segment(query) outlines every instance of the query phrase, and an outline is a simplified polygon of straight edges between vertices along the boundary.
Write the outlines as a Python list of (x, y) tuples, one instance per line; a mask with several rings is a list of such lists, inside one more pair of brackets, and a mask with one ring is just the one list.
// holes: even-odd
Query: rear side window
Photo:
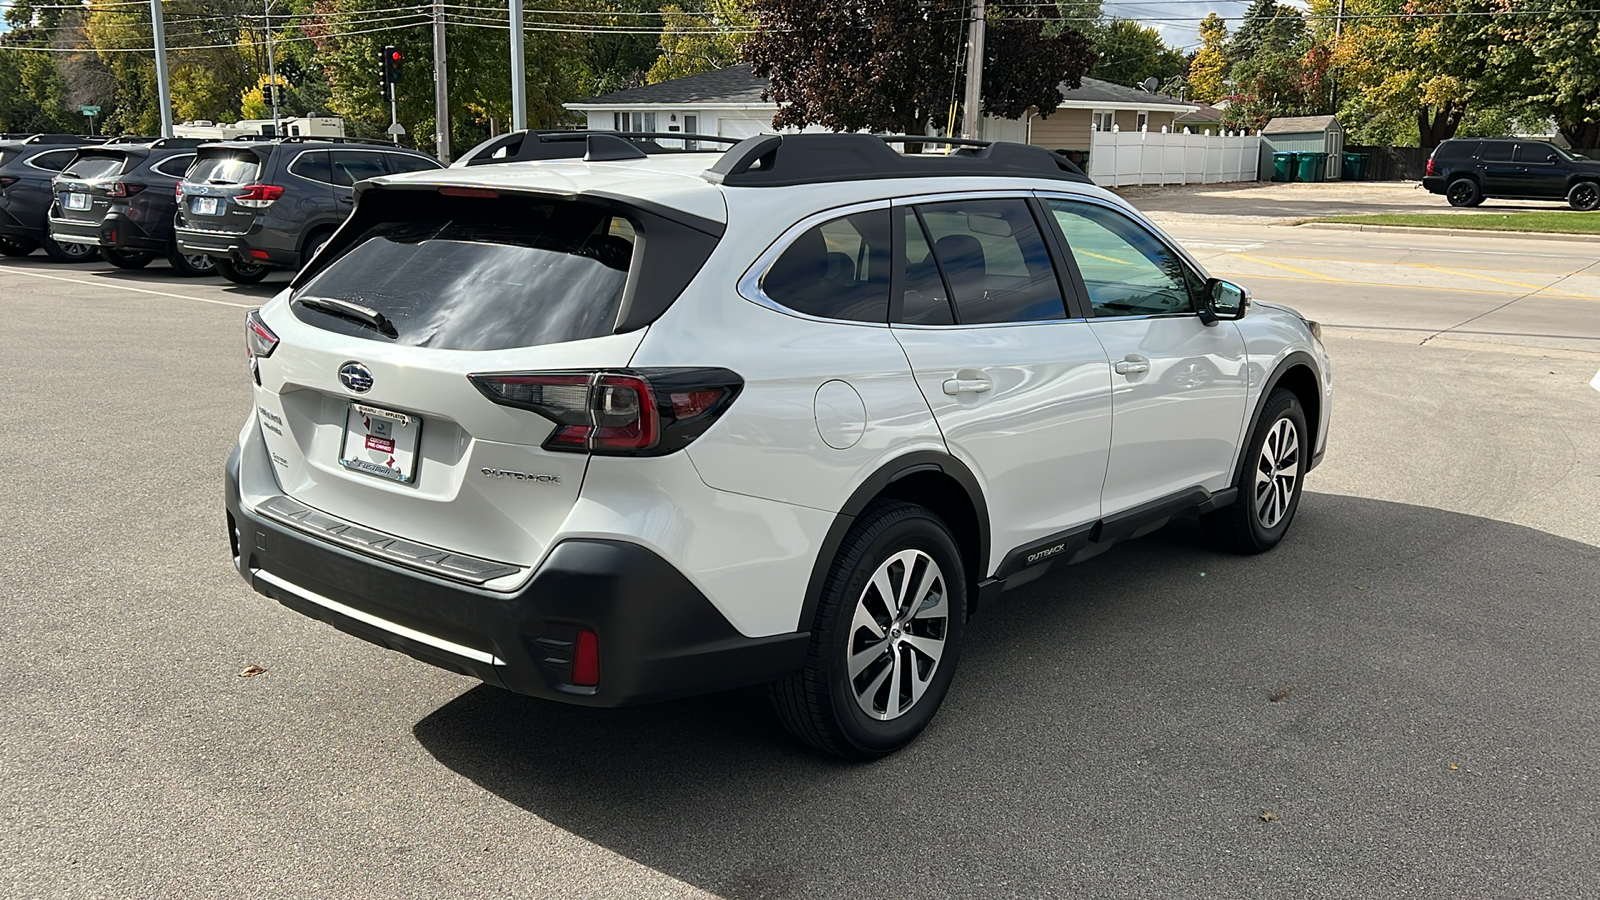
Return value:
[[(369, 230), (358, 243), (295, 293), (295, 315), (314, 325), (353, 336), (445, 350), (496, 350), (572, 341), (612, 334), (632, 261), (634, 228), (627, 219), (594, 205), (573, 201), (521, 199), (472, 204), (456, 204), (439, 217), (381, 224)], [(379, 328), (315, 308), (315, 297), (345, 301), (382, 314), (389, 327)]]
[(90, 155), (77, 157), (61, 171), (64, 177), (86, 180), (97, 180), (115, 176), (122, 173), (126, 158), (120, 155)]
[(1017, 198), (940, 203), (918, 207), (926, 234), (939, 269), (955, 303), (956, 316), (960, 324), (984, 324), (1064, 319), (1066, 312), (1062, 294), (1041, 233), (1025, 201)]
[(234, 153), (201, 153), (185, 177), (187, 181), (194, 183), (229, 185), (236, 184), (249, 184), (257, 179), (260, 166), (257, 157), (252, 153), (247, 151)]
[(352, 186), (356, 182), (389, 174), (383, 160), (383, 154), (370, 151), (330, 150), (333, 174), (333, 183), (340, 186)]
[(324, 150), (302, 152), (291, 164), (288, 170), (293, 175), (316, 182), (327, 184), (332, 182), (328, 151)]
[(155, 170), (163, 174), (173, 177), (182, 178), (189, 167), (193, 162), (195, 157), (191, 154), (185, 154), (170, 158), (154, 166)]
[(1490, 141), (1484, 143), (1479, 157), (1482, 162), (1512, 162), (1514, 144), (1502, 141)]
[(887, 322), (891, 244), (889, 210), (881, 209), (838, 218), (809, 229), (789, 246), (761, 279), (762, 291), (772, 300), (794, 311), (822, 318), (881, 323)]
[(392, 174), (398, 174), (442, 168), (439, 164), (431, 160), (406, 154), (391, 153), (386, 155), (389, 169)]
[(27, 164), (40, 169), (53, 172), (60, 172), (73, 158), (76, 152), (68, 149), (38, 153), (26, 161)]
[(1481, 142), (1473, 141), (1447, 141), (1440, 144), (1434, 153), (1437, 159), (1465, 159), (1474, 157)]

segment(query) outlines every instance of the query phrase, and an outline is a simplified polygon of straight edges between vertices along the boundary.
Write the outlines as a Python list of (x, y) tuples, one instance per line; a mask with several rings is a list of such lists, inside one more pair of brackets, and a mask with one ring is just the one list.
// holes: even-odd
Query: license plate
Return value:
[(206, 215), (216, 215), (219, 207), (219, 202), (218, 198), (212, 197), (198, 197), (193, 200), (192, 211), (197, 214)]
[(88, 194), (78, 193), (70, 193), (66, 195), (65, 208), (72, 210), (88, 210), (91, 205), (91, 199)]
[(353, 402), (348, 408), (339, 461), (342, 466), (364, 473), (407, 484), (415, 482), (418, 461), (417, 450), (422, 422), (420, 417)]

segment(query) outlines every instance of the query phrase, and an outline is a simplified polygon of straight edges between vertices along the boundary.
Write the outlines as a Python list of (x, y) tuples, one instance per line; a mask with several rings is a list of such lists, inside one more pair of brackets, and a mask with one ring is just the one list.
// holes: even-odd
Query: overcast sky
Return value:
[(1167, 44), (1188, 53), (1199, 46), (1198, 24), (1208, 13), (1214, 12), (1228, 20), (1230, 34), (1235, 29), (1250, 3), (1230, 0), (1147, 0), (1128, 0), (1122, 2), (1106, 1), (1103, 8), (1106, 15), (1137, 20), (1160, 31)]

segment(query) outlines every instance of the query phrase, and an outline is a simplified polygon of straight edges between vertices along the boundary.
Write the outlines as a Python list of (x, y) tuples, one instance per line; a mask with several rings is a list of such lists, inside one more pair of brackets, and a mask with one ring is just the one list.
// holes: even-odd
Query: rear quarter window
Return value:
[(1473, 141), (1447, 141), (1439, 145), (1435, 152), (1435, 158), (1453, 160), (1470, 158), (1476, 155), (1476, 151), (1481, 142)]
[[(309, 324), (352, 336), (445, 350), (496, 350), (564, 342), (612, 334), (631, 267), (635, 232), (631, 222), (609, 210), (579, 201), (503, 199), (438, 205), (416, 219), (381, 223), (369, 229), (351, 248), (295, 292), (294, 314)], [(331, 297), (381, 313), (392, 325), (386, 331), (328, 313), (299, 301)]]
[(52, 172), (59, 172), (75, 157), (75, 150), (56, 150), (36, 154), (27, 160), (26, 164), (39, 169)]
[(193, 154), (183, 154), (167, 159), (153, 166), (154, 170), (170, 177), (182, 178), (193, 163), (195, 158)]

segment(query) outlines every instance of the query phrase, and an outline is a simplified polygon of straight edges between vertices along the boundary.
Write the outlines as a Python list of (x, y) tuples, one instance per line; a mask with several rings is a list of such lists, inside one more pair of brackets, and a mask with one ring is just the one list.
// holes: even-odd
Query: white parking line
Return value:
[(93, 281), (49, 275), (23, 269), (6, 268), (0, 269), (0, 273), (21, 275), (97, 287), (108, 287), (133, 292), (203, 303), (247, 309), (256, 308), (262, 304), (245, 304), (178, 294), (168, 292), (128, 286), (116, 281)]
[(1591, 387), (1600, 392), (1600, 371), (1597, 371), (1596, 375), (1589, 383)]

